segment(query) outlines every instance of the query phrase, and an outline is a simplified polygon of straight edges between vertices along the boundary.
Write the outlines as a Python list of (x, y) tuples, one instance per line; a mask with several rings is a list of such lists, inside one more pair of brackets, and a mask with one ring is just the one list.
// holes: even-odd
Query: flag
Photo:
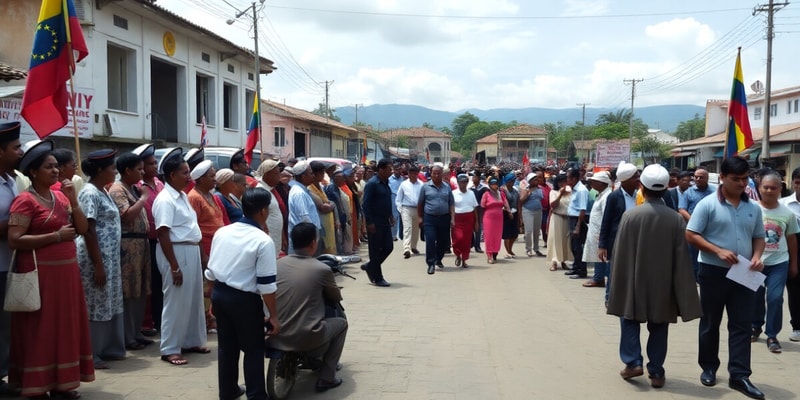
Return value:
[(730, 157), (735, 155), (753, 144), (752, 134), (749, 122), (746, 101), (746, 97), (743, 82), (743, 77), (740, 57), (741, 49), (740, 47), (736, 60), (734, 75), (731, 93), (731, 98), (728, 109), (728, 125), (725, 148), (726, 149), (725, 158)]
[(207, 145), (207, 131), (206, 120), (205, 115), (203, 115), (201, 121), (201, 136), (200, 147), (203, 148)]
[(364, 138), (363, 141), (363, 150), (361, 158), (361, 164), (366, 164), (367, 158), (367, 153), (368, 151), (366, 138)]
[(252, 117), (249, 125), (247, 138), (244, 153), (245, 159), (249, 165), (252, 160), (254, 150), (260, 138), (260, 103), (257, 93), (255, 97)]
[(523, 169), (526, 170), (529, 168), (529, 163), (530, 163), (528, 154), (528, 150), (526, 150), (524, 154), (522, 159)]
[(72, 0), (43, 0), (36, 28), (21, 112), (22, 117), (27, 121), (40, 138), (44, 138), (67, 124), (68, 120), (67, 104), (68, 98), (66, 83), (74, 72), (76, 63), (88, 56), (88, 51)]

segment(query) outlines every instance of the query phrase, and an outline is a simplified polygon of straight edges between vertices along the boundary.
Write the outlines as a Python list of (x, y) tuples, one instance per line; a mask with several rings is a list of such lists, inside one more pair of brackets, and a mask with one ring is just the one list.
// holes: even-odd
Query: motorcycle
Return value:
[[(316, 354), (309, 352), (284, 351), (270, 346), (269, 336), (266, 340), (267, 349), (265, 355), (268, 360), (266, 376), (266, 387), (270, 400), (284, 400), (288, 399), (295, 384), (301, 370), (317, 371), (322, 364), (322, 354)], [(340, 256), (324, 254), (317, 257), (317, 259), (327, 265), (335, 275), (343, 275), (355, 280), (356, 278), (348, 274), (343, 268), (344, 259)], [(346, 318), (343, 307), (338, 302), (334, 304), (326, 303), (326, 317), (341, 317)], [(270, 330), (270, 326), (266, 326), (265, 332)]]

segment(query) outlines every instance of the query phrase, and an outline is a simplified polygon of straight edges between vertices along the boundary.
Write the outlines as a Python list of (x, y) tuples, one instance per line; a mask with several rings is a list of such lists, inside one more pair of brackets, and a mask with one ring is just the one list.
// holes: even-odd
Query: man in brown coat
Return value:
[(625, 379), (643, 375), (640, 339), (640, 324), (646, 322), (649, 333), (647, 345), (648, 361), (647, 367), (652, 387), (661, 388), (665, 382), (663, 365), (667, 351), (668, 324), (676, 322), (679, 314), (685, 322), (700, 317), (702, 313), (691, 264), (684, 237), (685, 225), (683, 218), (663, 203), (662, 197), (668, 187), (669, 172), (661, 166), (653, 164), (645, 168), (640, 178), (646, 203), (624, 213), (618, 230), (612, 262), (614, 270), (608, 304), (607, 313), (621, 317), (620, 356), (626, 367), (619, 373)]
[(295, 252), (277, 261), (277, 299), (278, 317), (281, 327), (280, 334), (270, 338), (270, 346), (285, 351), (308, 352), (313, 356), (322, 355), (322, 364), (316, 384), (317, 391), (324, 391), (341, 385), (342, 380), (335, 376), (338, 363), (344, 347), (348, 324), (343, 312), (337, 312), (342, 297), (332, 272), (329, 267), (312, 256), (317, 249), (317, 227), (312, 223), (302, 222), (294, 226), (290, 234)]

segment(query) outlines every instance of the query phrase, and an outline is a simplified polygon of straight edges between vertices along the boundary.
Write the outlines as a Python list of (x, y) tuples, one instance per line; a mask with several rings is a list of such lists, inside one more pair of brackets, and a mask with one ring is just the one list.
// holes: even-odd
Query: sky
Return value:
[[(265, 0), (258, 8), (260, 55), (274, 61), (278, 70), (262, 79), (262, 97), (311, 111), (324, 101), (327, 80), (331, 107), (382, 104), (412, 104), (445, 111), (525, 107), (572, 108), (586, 102), (590, 108), (630, 108), (631, 86), (623, 81), (636, 79), (635, 107), (680, 104), (704, 105), (707, 99), (729, 99), (737, 47), (742, 46), (742, 68), (746, 88), (756, 81), (766, 82), (766, 13), (752, 14), (759, 3), (744, 0), (664, 1), (617, 0), (336, 0)], [(252, 17), (243, 16), (230, 26), (224, 22), (251, 4), (248, 0), (158, 0), (158, 4), (244, 47), (253, 48)], [(800, 85), (796, 67), (800, 62), (800, 53), (792, 43), (800, 39), (800, 4), (791, 4), (775, 14), (775, 38), (773, 42), (772, 90)]]

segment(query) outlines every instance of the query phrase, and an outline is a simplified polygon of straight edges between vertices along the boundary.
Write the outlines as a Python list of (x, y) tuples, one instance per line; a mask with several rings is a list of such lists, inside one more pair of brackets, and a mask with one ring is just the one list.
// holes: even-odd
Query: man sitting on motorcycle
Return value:
[(296, 225), (289, 234), (294, 245), (294, 253), (280, 259), (277, 263), (277, 298), (278, 317), (281, 327), (280, 334), (270, 338), (270, 346), (279, 350), (309, 353), (312, 357), (321, 355), (322, 361), (316, 386), (316, 391), (320, 392), (340, 386), (343, 380), (336, 377), (337, 366), (343, 350), (348, 326), (347, 321), (339, 303), (342, 299), (340, 290), (329, 267), (312, 256), (317, 248), (317, 226), (304, 222)]

